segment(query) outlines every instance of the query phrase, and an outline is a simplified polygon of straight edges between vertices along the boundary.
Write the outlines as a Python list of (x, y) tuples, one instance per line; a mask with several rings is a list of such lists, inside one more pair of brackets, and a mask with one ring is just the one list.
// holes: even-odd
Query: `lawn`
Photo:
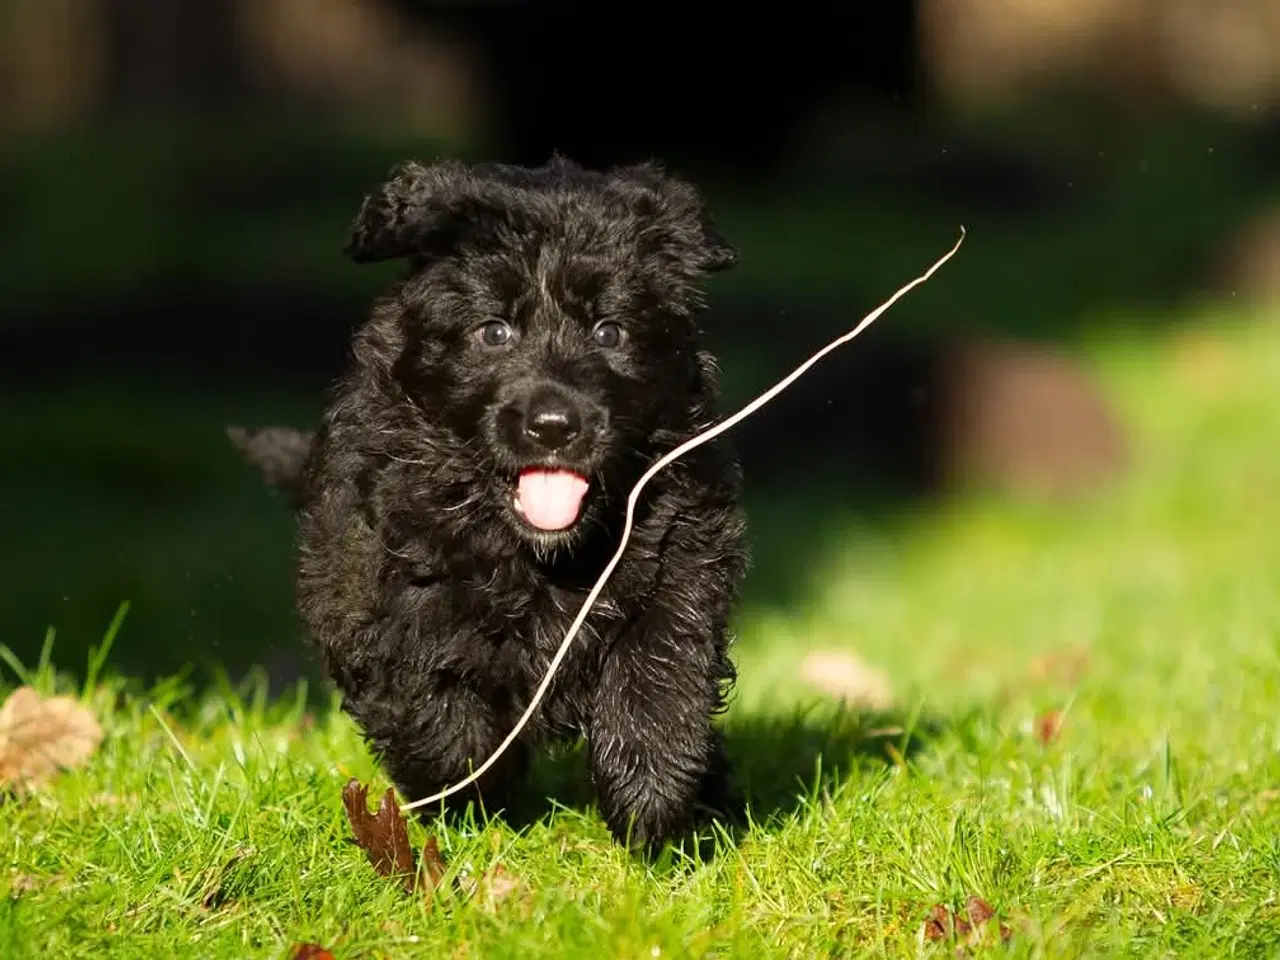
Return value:
[[(741, 685), (725, 727), (753, 813), (747, 829), (721, 832), (700, 856), (678, 850), (648, 865), (616, 849), (589, 803), (577, 754), (546, 761), (535, 785), (558, 802), (520, 830), (501, 820), (409, 828), (415, 848), (433, 834), (450, 872), (435, 897), (410, 896), (371, 869), (344, 819), (340, 791), (351, 776), (384, 790), (387, 786), (348, 722), (304, 691), (271, 699), (255, 681), (194, 692), (178, 679), (142, 691), (115, 678), (107, 652), (103, 677), (86, 690), (82, 663), (26, 664), (35, 686), (81, 693), (107, 734), (96, 754), (36, 795), (0, 806), (0, 957), (289, 957), (296, 942), (325, 944), (338, 957), (563, 957), (953, 955), (953, 945), (920, 940), (929, 909), (981, 896), (1009, 927), (1011, 956), (1274, 955), (1280, 935), (1280, 589), (1280, 315), (1186, 308), (1183, 325), (1097, 338), (1083, 348), (1134, 431), (1133, 468), (1116, 487), (1067, 505), (1019, 503), (974, 493), (878, 523), (853, 512), (828, 523), (846, 532), (810, 558), (809, 597), (788, 606), (750, 598), (739, 614)], [(817, 648), (850, 652), (887, 673), (894, 705), (870, 715), (845, 710), (806, 683), (800, 665)], [(763, 538), (806, 507), (800, 497), (753, 511)], [(468, 882), (499, 864), (514, 884), (468, 894)], [(4, 694), (20, 679), (5, 667)], [(127, 618), (115, 644), (128, 645)]]

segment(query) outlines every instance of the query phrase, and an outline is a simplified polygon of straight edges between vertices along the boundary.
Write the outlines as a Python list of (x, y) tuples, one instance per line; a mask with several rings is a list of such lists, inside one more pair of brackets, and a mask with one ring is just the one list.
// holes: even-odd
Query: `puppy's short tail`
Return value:
[(315, 434), (285, 427), (268, 427), (252, 430), (237, 426), (231, 426), (227, 428), (227, 435), (248, 462), (260, 469), (267, 484), (285, 495), (294, 509), (300, 507), (303, 499), (305, 472)]

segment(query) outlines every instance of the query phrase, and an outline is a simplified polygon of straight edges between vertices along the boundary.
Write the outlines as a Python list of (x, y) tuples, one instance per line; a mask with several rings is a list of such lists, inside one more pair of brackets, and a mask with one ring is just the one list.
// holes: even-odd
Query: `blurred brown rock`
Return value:
[(260, 78), (270, 89), (317, 102), (374, 111), (382, 117), (407, 119), (417, 127), (457, 136), (467, 133), (481, 107), (482, 68), (464, 41), (439, 27), (429, 31), (400, 15), (393, 5), (342, 0), (272, 0), (271, 4), (240, 1), (245, 34)]
[(1246, 118), (1280, 105), (1280, 5), (1271, 0), (976, 0), (921, 0), (919, 18), (924, 68), (944, 95), (962, 102), (1007, 101), (1026, 94), (1030, 89), (1064, 83), (1098, 89), (1131, 102), (1185, 99)]
[(1280, 207), (1266, 211), (1247, 223), (1228, 244), (1218, 268), (1217, 286), (1224, 293), (1266, 303), (1280, 303)]
[[(1126, 465), (1126, 429), (1103, 391), (1084, 365), (1059, 343), (1000, 338), (975, 332), (940, 338), (911, 338), (886, 326), (812, 369), (788, 394), (738, 426), (733, 438), (749, 486), (792, 485), (796, 476), (813, 473), (905, 497), (946, 495), (958, 488), (977, 486), (1016, 496), (1050, 497), (1078, 495), (1112, 479)], [(737, 343), (751, 343), (753, 356), (796, 356), (797, 330), (829, 330), (838, 327), (834, 309), (793, 307), (783, 311), (736, 305), (721, 308), (724, 328), (732, 321)], [(736, 408), (769, 384), (785, 365), (771, 362), (768, 371), (751, 376), (751, 393), (737, 393), (731, 405)], [(820, 342), (818, 335), (805, 335), (810, 344)], [(964, 330), (964, 318), (956, 317), (955, 326)]]
[(1093, 379), (1069, 357), (1046, 346), (1005, 342), (976, 342), (952, 348), (942, 357), (935, 408), (939, 417), (942, 466), (950, 485), (978, 485), (1017, 495), (1060, 496), (1083, 492), (1110, 478), (1125, 465), (1127, 445), (1123, 428)]

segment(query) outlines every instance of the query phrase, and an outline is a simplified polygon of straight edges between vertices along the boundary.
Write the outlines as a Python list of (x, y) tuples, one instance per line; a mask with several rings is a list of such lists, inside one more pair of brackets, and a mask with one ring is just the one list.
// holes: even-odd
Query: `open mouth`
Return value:
[(576, 522), (581, 514), (583, 502), (589, 487), (589, 481), (579, 473), (562, 468), (530, 467), (520, 471), (515, 487), (513, 508), (529, 525), (540, 531), (553, 532), (566, 530)]

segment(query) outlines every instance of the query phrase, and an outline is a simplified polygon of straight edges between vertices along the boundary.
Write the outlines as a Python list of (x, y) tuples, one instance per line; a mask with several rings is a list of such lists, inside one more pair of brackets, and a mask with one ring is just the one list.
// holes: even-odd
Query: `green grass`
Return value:
[[(305, 694), (270, 701), (253, 682), (194, 693), (176, 681), (133, 692), (111, 678), (82, 692), (103, 718), (108, 737), (95, 757), (37, 797), (0, 806), (0, 957), (284, 957), (295, 940), (323, 942), (340, 957), (912, 956), (929, 906), (981, 895), (1014, 927), (1011, 956), (1269, 956), (1280, 942), (1280, 489), (1280, 315), (1243, 317), (1202, 310), (1187, 332), (1088, 344), (1089, 357), (1134, 430), (1134, 468), (1113, 490), (1055, 507), (974, 494), (886, 525), (833, 516), (848, 534), (815, 556), (807, 601), (781, 608), (750, 601), (740, 613), (740, 695), (725, 723), (754, 821), (701, 860), (676, 851), (654, 865), (632, 860), (613, 845), (585, 797), (577, 756), (543, 764), (536, 784), (564, 803), (520, 831), (498, 820), (435, 829), (451, 871), (473, 874), (501, 862), (525, 887), (495, 906), (451, 893), (425, 905), (374, 875), (350, 840), (339, 797), (348, 776), (386, 786), (349, 724), (336, 710), (311, 708)], [(885, 716), (846, 715), (805, 687), (798, 666), (809, 649), (846, 648), (889, 672), (900, 705)], [(1079, 682), (1033, 676), (1035, 658), (1084, 648), (1089, 662)], [(1046, 746), (1034, 735), (1034, 718), (1052, 708), (1066, 712), (1060, 737)], [(77, 682), (45, 665), (30, 679), (45, 689)]]

